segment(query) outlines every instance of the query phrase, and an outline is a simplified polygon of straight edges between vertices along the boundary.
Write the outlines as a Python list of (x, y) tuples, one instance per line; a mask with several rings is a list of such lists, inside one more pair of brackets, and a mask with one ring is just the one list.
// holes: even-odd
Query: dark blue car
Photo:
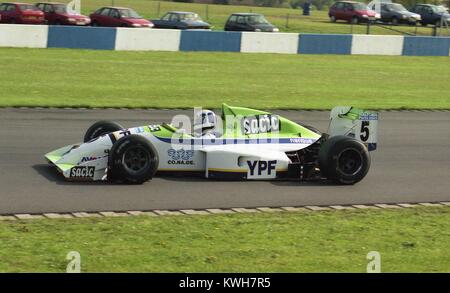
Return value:
[(428, 4), (417, 4), (410, 10), (413, 12), (421, 15), (422, 21), (421, 19), (421, 24), (425, 26), (428, 24), (433, 24), (431, 25), (439, 26), (441, 25), (441, 21), (445, 23), (450, 24), (450, 14), (446, 11), (445, 7)]
[(197, 14), (192, 12), (170, 11), (165, 14), (161, 19), (157, 20), (151, 20), (153, 23), (155, 28), (176, 29), (211, 29), (210, 25), (202, 20)]

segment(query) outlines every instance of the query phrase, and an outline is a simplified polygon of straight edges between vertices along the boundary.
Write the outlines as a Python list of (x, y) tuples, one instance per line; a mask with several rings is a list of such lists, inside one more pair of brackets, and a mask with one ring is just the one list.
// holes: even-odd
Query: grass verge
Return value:
[(0, 76), (2, 91), (0, 98), (0, 107), (15, 106), (90, 107), (123, 107), (186, 108), (197, 106), (218, 108), (223, 101), (231, 104), (258, 108), (303, 109), (329, 109), (336, 105), (349, 105), (374, 109), (450, 109), (450, 94), (448, 83), (450, 72), (450, 59), (446, 57), (365, 56), (253, 54), (235, 53), (189, 52), (126, 52), (59, 49), (22, 49), (0, 48)]
[(64, 272), (67, 264), (66, 254), (74, 250), (80, 252), (82, 271), (87, 272), (220, 272), (325, 272), (365, 272), (368, 261), (365, 257), (369, 251), (378, 251), (381, 255), (381, 271), (386, 272), (450, 272), (450, 233), (448, 227), (450, 220), (450, 207), (430, 208), (421, 207), (412, 209), (388, 210), (369, 210), (314, 212), (218, 215), (210, 216), (177, 216), (55, 220), (7, 221), (0, 222), (0, 271), (7, 272), (23, 271), (44, 272)]

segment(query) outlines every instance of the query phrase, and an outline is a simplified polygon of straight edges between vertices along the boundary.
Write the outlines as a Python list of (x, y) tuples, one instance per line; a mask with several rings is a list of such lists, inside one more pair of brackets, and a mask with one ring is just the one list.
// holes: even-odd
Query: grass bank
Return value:
[(448, 85), (450, 74), (450, 59), (445, 57), (368, 56), (300, 55), (188, 52), (125, 52), (58, 49), (22, 49), (0, 48), (0, 78), (1, 82), (0, 107), (11, 106), (96, 107), (134, 107), (183, 108), (196, 106), (219, 107), (223, 101), (231, 104), (258, 108), (329, 109), (336, 105), (348, 105), (376, 109), (450, 109), (450, 91)]
[(87, 272), (245, 272), (365, 272), (368, 261), (365, 257), (369, 251), (378, 251), (381, 255), (381, 271), (386, 272), (450, 272), (450, 207), (430, 208), (413, 208), (415, 209), (279, 213), (218, 215), (212, 216), (180, 216), (73, 219), (61, 220), (0, 221), (0, 272), (28, 271), (39, 272), (64, 272), (68, 262), (65, 257), (69, 251), (78, 251), (81, 255), (81, 270)]

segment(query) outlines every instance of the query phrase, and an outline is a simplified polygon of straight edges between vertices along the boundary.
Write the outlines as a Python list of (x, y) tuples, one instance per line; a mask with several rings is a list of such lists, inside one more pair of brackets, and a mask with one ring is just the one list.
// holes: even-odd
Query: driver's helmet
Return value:
[(196, 113), (194, 119), (194, 133), (199, 133), (197, 134), (203, 133), (207, 130), (210, 130), (216, 127), (216, 116), (214, 112), (210, 110), (203, 110), (201, 111)]

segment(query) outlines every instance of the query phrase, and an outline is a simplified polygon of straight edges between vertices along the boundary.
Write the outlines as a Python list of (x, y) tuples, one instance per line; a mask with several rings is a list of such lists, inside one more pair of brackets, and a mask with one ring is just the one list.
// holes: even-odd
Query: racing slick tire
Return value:
[(124, 129), (121, 125), (115, 122), (104, 120), (106, 121), (99, 121), (90, 126), (86, 132), (84, 138), (84, 142), (87, 142), (99, 137), (103, 135), (108, 133), (113, 132)]
[(107, 177), (109, 181), (116, 182), (124, 182), (134, 184), (141, 184), (152, 179), (158, 168), (159, 160), (156, 150), (147, 139), (139, 135), (129, 135), (121, 138), (114, 143), (109, 153)]
[(322, 175), (338, 184), (350, 185), (358, 182), (366, 176), (370, 167), (370, 157), (367, 148), (359, 141), (353, 138), (346, 136), (334, 136), (325, 141), (322, 145), (319, 151), (319, 165)]

